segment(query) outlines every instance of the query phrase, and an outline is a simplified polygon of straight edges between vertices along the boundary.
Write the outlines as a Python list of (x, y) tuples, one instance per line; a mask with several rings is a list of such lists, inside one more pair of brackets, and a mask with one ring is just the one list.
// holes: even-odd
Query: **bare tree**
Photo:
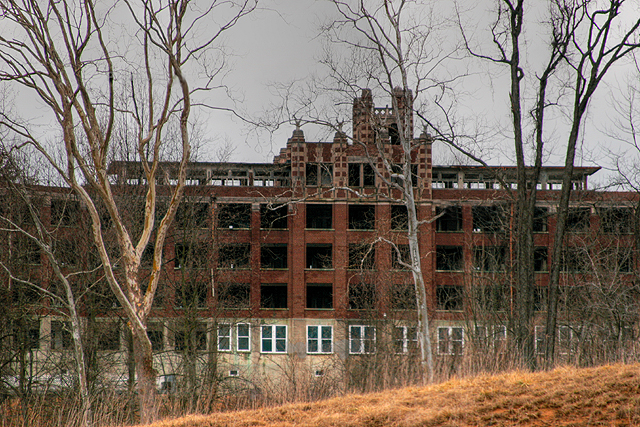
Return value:
[[(250, 0), (232, 2), (212, 1), (200, 6), (187, 0), (156, 3), (148, 1), (96, 5), (92, 2), (40, 2), (26, 0), (2, 2), (0, 9), (5, 21), (0, 38), (0, 79), (35, 95), (52, 113), (62, 135), (60, 142), (48, 144), (24, 122), (3, 115), (1, 123), (39, 151), (84, 203), (91, 219), (93, 236), (108, 283), (121, 305), (132, 333), (140, 399), (140, 419), (146, 423), (155, 417), (155, 376), (151, 343), (147, 335), (146, 323), (159, 280), (164, 241), (182, 195), (190, 153), (189, 121), (194, 93), (211, 89), (215, 74), (204, 65), (205, 81), (196, 87), (190, 87), (191, 74), (201, 58), (205, 63), (210, 58), (211, 48), (222, 33), (255, 8), (255, 2)], [(139, 235), (133, 236), (122, 220), (122, 208), (117, 202), (118, 189), (112, 185), (107, 168), (113, 152), (113, 130), (116, 119), (126, 120), (136, 131), (135, 148), (146, 187), (143, 229)], [(176, 123), (179, 144), (177, 169), (167, 172), (175, 179), (167, 209), (159, 224), (155, 223), (157, 185), (161, 175), (162, 150), (172, 121)], [(114, 273), (112, 258), (107, 251), (98, 204), (106, 208), (119, 246), (124, 275)], [(137, 92), (133, 83), (130, 91), (131, 107), (121, 111), (115, 102), (116, 83), (121, 79), (143, 81), (144, 90)], [(153, 238), (154, 253), (151, 273), (144, 284), (139, 282), (138, 275), (142, 253)], [(121, 33), (110, 28), (119, 16), (126, 16), (124, 24), (135, 23), (136, 32), (121, 46), (117, 39)], [(58, 163), (50, 146), (63, 148), (63, 161)], [(200, 32), (201, 25), (206, 25), (211, 31)]]

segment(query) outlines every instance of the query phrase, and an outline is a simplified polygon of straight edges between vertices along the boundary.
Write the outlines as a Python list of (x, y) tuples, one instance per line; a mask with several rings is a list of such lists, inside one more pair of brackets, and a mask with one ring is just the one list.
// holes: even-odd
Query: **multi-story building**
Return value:
[[(389, 108), (376, 108), (369, 90), (353, 103), (353, 141), (338, 131), (331, 142), (309, 142), (298, 127), (272, 163), (192, 163), (189, 167), (185, 195), (164, 251), (164, 270), (149, 327), (159, 370), (164, 375), (184, 373), (181, 353), (188, 349), (207, 354), (198, 364), (209, 364), (213, 353), (222, 375), (249, 377), (282, 368), (286, 356), (298, 355), (315, 375), (324, 375), (333, 361), (384, 351), (396, 354), (411, 353), (416, 348), (415, 297), (411, 273), (398, 260), (408, 254), (406, 209), (382, 178), (392, 179), (381, 163), (382, 155), (393, 164), (401, 162), (397, 126)], [(418, 215), (421, 264), (427, 288), (434, 354), (442, 358), (461, 357), (476, 338), (494, 345), (507, 342), (515, 292), (509, 266), (513, 258), (513, 198), (516, 179), (514, 167), (432, 166), (432, 139), (425, 133), (416, 138), (411, 167)], [(600, 339), (604, 342), (633, 336), (637, 321), (635, 286), (637, 275), (635, 220), (637, 193), (589, 191), (586, 180), (599, 168), (577, 166), (574, 173), (566, 252), (563, 257), (564, 317), (559, 332), (559, 352), (570, 354), (580, 341)], [(82, 206), (66, 190), (38, 187), (41, 220), (54, 227), (64, 266), (92, 266), (90, 240), (78, 240), (83, 219)], [(536, 310), (543, 314), (562, 168), (545, 166), (536, 185), (539, 191), (535, 222)], [(98, 349), (113, 353), (114, 366), (126, 360), (125, 329), (117, 329), (118, 306), (107, 291), (95, 292), (94, 299), (108, 302), (97, 316), (100, 331)], [(50, 353), (71, 348), (63, 317), (49, 307), (28, 332), (35, 352)], [(109, 171), (123, 201), (128, 203), (134, 225), (141, 171), (135, 162), (113, 162)], [(46, 288), (54, 286), (46, 259), (32, 248), (20, 257)], [(165, 163), (163, 185), (171, 185), (173, 164)], [(410, 109), (401, 104), (402, 119), (413, 125)], [(608, 296), (596, 302), (596, 288)]]

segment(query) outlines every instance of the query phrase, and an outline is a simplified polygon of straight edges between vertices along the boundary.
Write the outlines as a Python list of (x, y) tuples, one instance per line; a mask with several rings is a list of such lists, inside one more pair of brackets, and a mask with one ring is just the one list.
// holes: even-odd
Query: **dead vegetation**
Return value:
[(297, 426), (367, 426), (575, 426), (598, 425), (623, 426), (640, 425), (640, 364), (627, 365), (611, 365), (588, 369), (559, 368), (549, 372), (535, 373), (516, 372), (449, 381), (426, 387), (413, 387), (363, 395), (350, 395), (314, 403), (293, 404), (259, 410), (222, 413), (206, 416), (193, 416), (156, 423), (152, 427), (270, 426), (274, 427)]

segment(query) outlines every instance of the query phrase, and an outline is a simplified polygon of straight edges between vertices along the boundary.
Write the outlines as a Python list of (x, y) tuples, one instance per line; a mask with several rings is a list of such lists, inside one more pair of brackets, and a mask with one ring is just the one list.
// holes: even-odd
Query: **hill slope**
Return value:
[(422, 388), (408, 388), (364, 395), (350, 395), (310, 404), (295, 404), (261, 410), (224, 413), (207, 416), (194, 416), (157, 423), (153, 427), (276, 426), (355, 426), (555, 426), (587, 426), (592, 425), (625, 426), (640, 425), (640, 364), (630, 365), (617, 365), (586, 369), (560, 368), (550, 372), (534, 373), (511, 373), (457, 380)]

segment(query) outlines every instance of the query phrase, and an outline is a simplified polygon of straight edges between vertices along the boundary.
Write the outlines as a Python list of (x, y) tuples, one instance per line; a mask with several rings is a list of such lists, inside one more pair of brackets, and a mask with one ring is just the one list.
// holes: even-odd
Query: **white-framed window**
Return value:
[(235, 334), (236, 350), (239, 352), (250, 352), (250, 325), (247, 323), (238, 323), (234, 329), (231, 324), (218, 324), (218, 351), (227, 352), (232, 351), (233, 332), (235, 329)]
[(332, 344), (333, 336), (332, 326), (318, 325), (307, 325), (307, 353), (312, 354), (329, 354), (333, 352)]
[(492, 326), (477, 325), (475, 328), (475, 339), (479, 341), (482, 345), (489, 346), (500, 347), (506, 343), (507, 335), (506, 325), (490, 325)]
[(464, 343), (464, 328), (460, 327), (438, 327), (438, 354), (443, 355), (460, 355), (463, 353)]
[(375, 353), (376, 347), (376, 330), (374, 326), (362, 325), (349, 325), (349, 354), (366, 354)]
[(219, 324), (217, 332), (218, 346), (218, 351), (226, 352), (231, 350), (231, 324)]
[(396, 326), (393, 330), (394, 351), (399, 354), (413, 352), (418, 349), (418, 339), (417, 334), (418, 330), (417, 327), (403, 326)]
[(535, 331), (535, 348), (536, 354), (540, 355), (544, 355), (545, 353), (546, 340), (545, 333), (545, 326), (535, 326), (534, 333)]
[(237, 333), (236, 337), (237, 341), (236, 346), (237, 344), (237, 351), (242, 352), (250, 352), (251, 348), (250, 331), (250, 325), (247, 323), (241, 323), (237, 325), (236, 332)]
[(287, 325), (261, 325), (261, 353), (287, 353)]

